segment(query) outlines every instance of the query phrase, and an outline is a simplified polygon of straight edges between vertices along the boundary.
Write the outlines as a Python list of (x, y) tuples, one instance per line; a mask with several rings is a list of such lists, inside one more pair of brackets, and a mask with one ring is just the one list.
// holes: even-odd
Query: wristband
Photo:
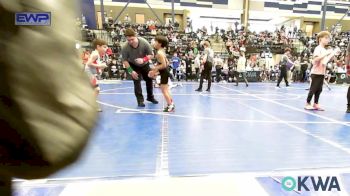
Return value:
[(144, 63), (149, 61), (150, 59), (149, 60), (148, 56), (145, 56), (143, 59)]
[(127, 69), (127, 70), (130, 75), (133, 71), (133, 69), (129, 66)]

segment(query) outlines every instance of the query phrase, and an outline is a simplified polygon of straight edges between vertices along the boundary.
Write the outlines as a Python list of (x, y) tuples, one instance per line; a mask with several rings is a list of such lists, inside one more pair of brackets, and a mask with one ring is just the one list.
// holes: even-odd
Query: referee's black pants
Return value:
[(147, 76), (150, 70), (150, 68), (149, 64), (144, 65), (140, 67), (133, 64), (129, 62), (129, 63), (132, 68), (139, 76), (138, 80), (134, 80), (133, 78), (134, 86), (134, 92), (138, 103), (142, 103), (144, 102), (144, 98), (142, 92), (141, 81), (141, 77), (146, 83), (147, 95), (147, 99), (154, 99), (153, 88), (153, 80)]
[(213, 66), (211, 62), (206, 62), (204, 66), (204, 69), (201, 74), (200, 80), (200, 84), (198, 89), (200, 89), (201, 90), (203, 86), (204, 79), (207, 79), (208, 81), (208, 88), (206, 89), (210, 90), (212, 81), (212, 73), (211, 75), (212, 66)]
[(279, 87), (282, 80), (283, 78), (286, 84), (286, 86), (290, 86), (289, 85), (287, 77), (287, 70), (281, 69), (277, 84), (277, 87)]

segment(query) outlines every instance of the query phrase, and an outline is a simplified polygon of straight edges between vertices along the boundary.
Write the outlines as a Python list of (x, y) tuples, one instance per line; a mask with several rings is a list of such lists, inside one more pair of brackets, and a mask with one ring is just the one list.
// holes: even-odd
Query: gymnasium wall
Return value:
[[(175, 0), (175, 6), (182, 9), (191, 7), (194, 8), (209, 8), (228, 9), (242, 9), (243, 7), (243, 1), (239, 0)], [(171, 0), (147, 0), (147, 1), (152, 7), (155, 6), (171, 7)], [(108, 4), (117, 5), (125, 4), (129, 1), (127, 0), (104, 0), (104, 3)], [(145, 0), (131, 0), (130, 2), (134, 4), (138, 4), (140, 5), (144, 4)], [(95, 3), (99, 4), (101, 0), (95, 0)]]
[[(135, 7), (128, 7), (122, 14), (119, 18), (119, 20), (123, 21), (126, 15), (128, 15), (133, 23), (136, 23), (136, 14), (144, 14), (145, 18), (145, 22), (150, 19), (154, 20), (158, 19), (157, 18), (149, 8)], [(120, 13), (123, 8), (122, 6), (111, 6), (105, 5), (104, 10), (106, 13), (108, 17), (112, 17), (114, 20), (119, 13)], [(185, 10), (177, 10), (175, 11), (176, 17), (176, 21), (178, 21), (180, 25), (180, 28), (183, 29), (186, 25), (187, 11)], [(171, 9), (162, 9), (156, 8), (158, 9), (153, 9), (160, 18), (162, 20), (165, 22), (165, 14), (171, 14)], [(96, 12), (100, 12), (100, 6), (96, 4), (95, 8)]]
[[(321, 31), (321, 19), (315, 18), (303, 18), (301, 19), (305, 22), (303, 23), (302, 24), (302, 29), (305, 28), (306, 23), (309, 22), (313, 22), (314, 24), (314, 32), (318, 32)], [(342, 31), (350, 31), (350, 24), (349, 20), (345, 20), (340, 23), (342, 26)], [(337, 23), (338, 19), (327, 19), (326, 22), (326, 29), (327, 27), (329, 31), (333, 25)]]
[[(274, 0), (265, 1), (261, 0), (251, 0), (250, 5), (250, 11), (249, 15), (251, 20), (263, 19), (270, 25), (274, 25), (271, 20), (277, 17), (281, 18), (284, 17), (288, 19), (299, 18), (303, 21), (308, 22), (312, 22), (314, 25), (314, 32), (320, 31), (321, 16), (322, 4), (323, 0), (274, 1)], [(214, 16), (214, 18), (237, 18), (239, 19), (243, 9), (243, 0), (175, 0), (175, 6), (176, 14), (183, 14), (182, 22), (180, 22), (180, 27), (183, 28), (186, 24), (186, 17), (189, 16), (198, 21), (204, 16), (207, 17)], [(350, 5), (350, 2), (340, 2), (330, 1), (327, 7), (327, 17), (326, 26), (330, 28), (342, 17)], [(135, 15), (140, 13), (145, 15), (145, 22), (149, 19), (155, 19), (155, 17), (144, 2), (144, 0), (132, 0), (125, 12), (121, 16), (122, 21), (127, 13), (128, 13), (131, 18), (132, 22), (135, 22)], [(149, 0), (147, 1), (156, 12), (163, 21), (165, 13), (171, 14), (171, 0)], [(127, 0), (104, 0), (105, 9), (108, 16), (112, 16), (114, 18), (126, 4)], [(350, 30), (350, 24), (349, 17), (345, 17), (344, 21), (341, 22), (344, 31)], [(96, 12), (100, 10), (100, 0), (94, 0)], [(305, 31), (305, 24), (307, 23), (301, 22), (301, 29)], [(83, 0), (86, 1), (93, 1), (91, 0)]]
[[(271, 1), (264, 1), (264, 10), (267, 11), (275, 11), (273, 12), (292, 14), (292, 16), (302, 14), (307, 16), (314, 15), (319, 16), (322, 14), (323, 6), (323, 0), (302, 0), (298, 1), (294, 0), (290, 1), (273, 1), (269, 0)], [(350, 2), (342, 2), (328, 1), (327, 8), (327, 15), (331, 17), (341, 16), (346, 13), (347, 10), (350, 5)], [(350, 13), (347, 15), (350, 16)]]

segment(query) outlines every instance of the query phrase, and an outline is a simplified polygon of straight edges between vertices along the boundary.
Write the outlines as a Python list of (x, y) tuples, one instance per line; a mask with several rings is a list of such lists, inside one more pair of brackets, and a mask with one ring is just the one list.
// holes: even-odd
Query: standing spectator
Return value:
[(186, 76), (186, 68), (187, 64), (185, 58), (186, 58), (184, 55), (181, 61), (181, 63), (177, 71), (178, 77), (178, 81), (185, 79), (187, 78), (185, 78)]
[(216, 82), (220, 82), (221, 80), (221, 74), (223, 66), (223, 62), (222, 58), (220, 58), (217, 54), (216, 57), (214, 59), (214, 63), (216, 71)]
[(201, 64), (200, 59), (200, 54), (197, 54), (194, 61), (194, 65), (196, 76), (196, 80), (200, 79), (199, 78), (199, 76), (200, 64)]
[[(289, 84), (292, 83), (293, 76), (293, 72), (295, 67), (295, 63), (289, 62), (287, 64), (287, 79)], [(292, 57), (290, 53), (289, 55), (289, 59), (293, 59), (290, 57)]]
[(198, 55), (199, 52), (196, 42), (193, 47), (193, 54), (194, 56)]
[(206, 26), (203, 26), (202, 30), (203, 32), (204, 37), (206, 35), (207, 35), (208, 30), (207, 30)]
[(190, 55), (188, 54), (186, 54), (185, 57), (185, 68), (186, 80), (187, 82), (189, 78), (190, 80), (192, 73), (191, 75), (192, 71), (192, 66), (191, 68), (192, 64), (192, 59)]
[(306, 72), (308, 68), (308, 62), (307, 58), (303, 58), (303, 60), (301, 64), (301, 80), (299, 81), (303, 82), (307, 81)]
[(124, 19), (124, 22), (129, 23), (131, 23), (131, 19), (128, 14), (127, 14)]
[(298, 31), (297, 26), (294, 26), (293, 35), (295, 38), (296, 36)]
[(181, 59), (179, 58), (177, 53), (174, 53), (174, 54), (171, 60), (172, 64), (172, 68), (174, 77), (177, 78), (177, 69), (178, 69), (181, 62)]
[(299, 81), (300, 81), (300, 77), (301, 63), (301, 57), (297, 57), (299, 58), (295, 61), (295, 64), (293, 74), (293, 80), (294, 82)]
[(246, 78), (246, 60), (244, 51), (241, 51), (240, 53), (240, 57), (239, 57), (237, 65), (236, 80), (236, 85), (234, 86), (238, 86), (239, 82), (239, 75), (241, 74), (246, 84), (246, 87), (248, 87), (248, 82)]

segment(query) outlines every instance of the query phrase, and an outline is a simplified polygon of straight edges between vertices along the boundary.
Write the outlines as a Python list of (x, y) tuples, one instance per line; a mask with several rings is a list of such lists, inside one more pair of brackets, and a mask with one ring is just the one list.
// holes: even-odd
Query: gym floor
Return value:
[[(350, 182), (350, 115), (345, 114), (347, 86), (333, 85), (331, 91), (324, 87), (320, 102), (327, 111), (307, 111), (303, 109), (307, 93), (308, 84), (293, 84), (288, 88), (275, 89), (275, 83), (251, 83), (247, 89), (243, 83), (237, 87), (232, 84), (213, 84), (211, 92), (198, 93), (194, 91), (199, 83), (186, 83), (171, 90), (176, 106), (176, 113), (163, 113), (164, 100), (159, 89), (155, 89), (155, 96), (160, 102), (157, 106), (147, 102), (145, 108), (138, 108), (133, 91), (133, 84), (129, 81), (104, 81), (101, 85), (101, 93), (98, 101), (103, 110), (93, 136), (81, 158), (76, 164), (46, 179), (37, 181), (24, 181), (17, 178), (15, 195), (21, 196), (34, 195), (60, 196), (65, 195), (94, 195), (98, 190), (109, 191), (105, 195), (116, 195), (118, 191), (145, 191), (139, 183), (159, 190), (159, 182), (164, 188), (178, 183), (178, 191), (187, 184), (196, 184), (201, 191), (212, 182), (222, 182), (217, 188), (233, 195), (311, 195), (310, 193), (282, 192), (280, 182), (282, 176), (319, 174), (340, 176), (341, 183)], [(346, 190), (333, 195), (341, 195), (350, 190)], [(128, 190), (129, 183), (134, 184)]]

